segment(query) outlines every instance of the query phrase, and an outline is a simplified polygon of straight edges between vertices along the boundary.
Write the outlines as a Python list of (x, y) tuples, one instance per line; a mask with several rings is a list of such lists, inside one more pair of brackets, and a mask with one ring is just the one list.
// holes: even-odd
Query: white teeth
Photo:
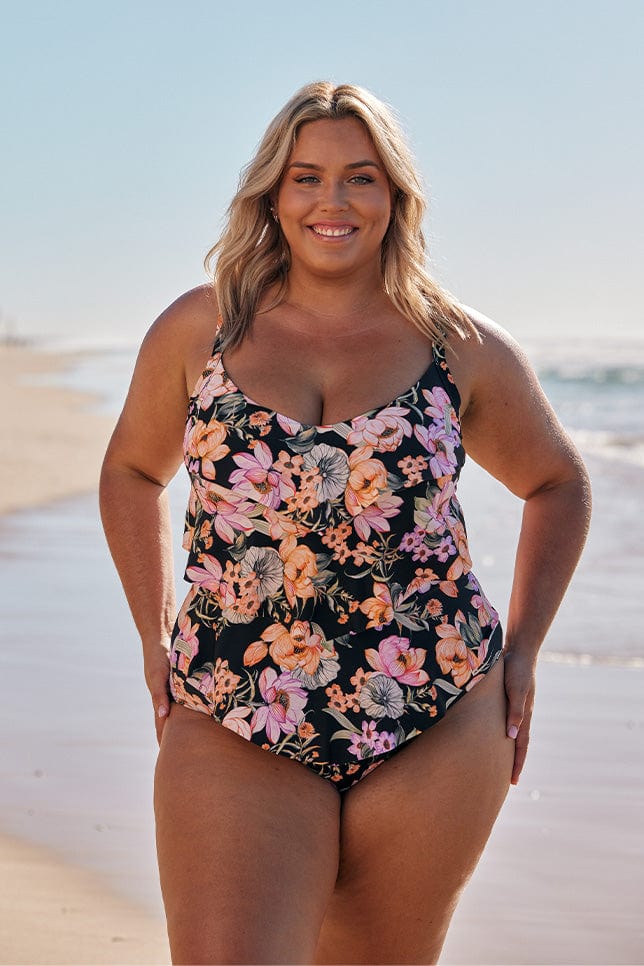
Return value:
[(354, 229), (350, 226), (334, 229), (321, 226), (312, 226), (315, 233), (326, 236), (337, 237), (350, 234)]

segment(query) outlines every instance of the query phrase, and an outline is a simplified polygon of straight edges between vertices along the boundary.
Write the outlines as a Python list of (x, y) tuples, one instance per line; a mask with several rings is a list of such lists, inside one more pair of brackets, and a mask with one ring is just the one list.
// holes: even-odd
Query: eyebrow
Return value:
[[(354, 169), (368, 166), (373, 167), (379, 170), (380, 166), (375, 162), (369, 159), (365, 159), (348, 164), (344, 167), (347, 169)], [(300, 162), (296, 162), (290, 163), (289, 168), (301, 168), (318, 171), (322, 170), (321, 166), (312, 163)]]

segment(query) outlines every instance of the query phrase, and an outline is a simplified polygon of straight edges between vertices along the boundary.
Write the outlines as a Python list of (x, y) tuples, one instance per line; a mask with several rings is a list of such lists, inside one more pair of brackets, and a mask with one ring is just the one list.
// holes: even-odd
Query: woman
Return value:
[[(208, 257), (216, 259), (215, 284), (185, 293), (157, 319), (143, 343), (124, 410), (106, 455), (100, 494), (106, 532), (140, 635), (160, 746), (155, 782), (158, 857), (173, 963), (429, 963), (437, 960), (459, 894), (474, 869), (508, 789), (519, 777), (527, 749), (537, 653), (581, 552), (589, 515), (589, 486), (581, 460), (546, 402), (535, 376), (511, 338), (488, 319), (459, 305), (426, 274), (421, 226), (424, 202), (408, 151), (388, 108), (361, 88), (317, 83), (300, 90), (272, 122), (232, 201), (227, 229)], [(472, 572), (464, 524), (454, 488), (466, 452), (526, 502), (504, 643), (499, 619)], [(185, 528), (190, 590), (176, 620), (166, 488), (183, 457), (193, 483)]]

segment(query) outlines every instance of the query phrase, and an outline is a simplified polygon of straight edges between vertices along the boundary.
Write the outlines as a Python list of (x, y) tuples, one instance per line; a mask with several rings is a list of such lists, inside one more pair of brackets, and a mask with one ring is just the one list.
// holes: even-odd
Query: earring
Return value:
[(273, 206), (270, 206), (270, 211), (275, 222), (279, 224), (279, 218), (277, 212)]

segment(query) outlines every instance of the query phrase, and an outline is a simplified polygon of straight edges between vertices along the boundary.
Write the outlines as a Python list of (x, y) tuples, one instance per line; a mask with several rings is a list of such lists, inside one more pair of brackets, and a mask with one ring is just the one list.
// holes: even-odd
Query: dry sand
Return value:
[(38, 352), (22, 346), (0, 345), (0, 457), (2, 466), (0, 488), (0, 513), (48, 503), (56, 499), (90, 491), (97, 486), (101, 460), (115, 419), (91, 411), (89, 407), (94, 400), (90, 395), (64, 388), (46, 386), (45, 377), (59, 374), (72, 365), (75, 357), (71, 355)]
[(66, 865), (56, 854), (0, 835), (0, 963), (8, 964), (157, 964), (170, 962), (164, 923), (111, 893), (95, 875)]
[[(534, 721), (535, 740), (521, 784), (511, 791), (484, 857), (457, 911), (441, 962), (447, 963), (535, 964), (644, 963), (643, 895), (644, 837), (642, 830), (644, 803), (642, 668), (559, 666), (543, 662), (540, 667), (540, 694)], [(0, 836), (0, 963), (169, 963), (164, 922), (112, 893), (99, 876), (73, 867), (55, 853)], [(19, 348), (0, 347), (0, 455), (3, 467), (0, 500), (2, 513), (94, 488), (112, 420), (86, 411), (90, 398), (80, 393), (28, 384), (28, 379), (62, 371), (70, 359)], [(409, 899), (422, 907), (422, 896)]]

